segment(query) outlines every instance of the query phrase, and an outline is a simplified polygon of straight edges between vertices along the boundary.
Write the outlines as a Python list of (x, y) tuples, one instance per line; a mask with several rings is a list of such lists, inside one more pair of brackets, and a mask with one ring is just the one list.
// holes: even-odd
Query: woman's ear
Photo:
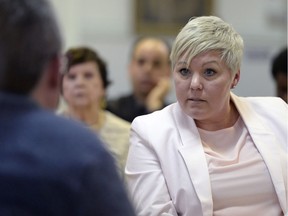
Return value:
[(237, 85), (240, 79), (240, 70), (238, 70), (236, 74), (235, 73), (234, 77), (231, 88), (235, 88)]

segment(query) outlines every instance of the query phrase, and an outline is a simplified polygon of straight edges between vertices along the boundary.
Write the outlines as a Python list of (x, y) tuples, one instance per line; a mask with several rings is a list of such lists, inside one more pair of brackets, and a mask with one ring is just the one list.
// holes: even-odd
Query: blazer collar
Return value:
[(177, 121), (176, 122), (182, 142), (182, 146), (178, 149), (185, 163), (191, 180), (199, 200), (201, 204), (202, 211), (204, 216), (208, 216), (213, 215), (213, 205), (211, 189), (209, 173), (205, 155), (201, 142), (200, 136), (198, 132), (197, 128), (193, 119), (182, 112), (179, 104), (177, 102), (176, 106), (175, 113)]
[(283, 171), (281, 165), (280, 148), (278, 143), (277, 145), (277, 140), (274, 134), (270, 131), (265, 128), (265, 125), (261, 120), (259, 116), (256, 111), (252, 108), (250, 104), (243, 100), (239, 97), (232, 93), (231, 92), (231, 97), (243, 120), (256, 147), (260, 153), (269, 171), (273, 184), (281, 206), (283, 211), (287, 211), (287, 204), (284, 177)]

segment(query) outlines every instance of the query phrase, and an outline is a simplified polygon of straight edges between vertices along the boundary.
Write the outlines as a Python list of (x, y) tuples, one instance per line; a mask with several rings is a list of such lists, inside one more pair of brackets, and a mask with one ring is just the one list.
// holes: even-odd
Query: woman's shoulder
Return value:
[(130, 129), (131, 123), (121, 118), (114, 114), (109, 111), (105, 110), (105, 124), (108, 125), (115, 125), (113, 126), (125, 129)]
[(243, 97), (242, 100), (243, 101), (247, 103), (255, 109), (270, 110), (282, 110), (287, 111), (287, 109), (288, 107), (286, 102), (280, 98), (278, 97)]
[(139, 116), (134, 119), (132, 123), (132, 127), (136, 125), (143, 125), (140, 127), (145, 127), (151, 129), (158, 128), (156, 129), (164, 128), (168, 126), (174, 125), (175, 119), (175, 114), (177, 111), (177, 103), (174, 103), (167, 106), (160, 110), (155, 111), (149, 114)]
[(276, 97), (240, 97), (235, 100), (238, 109), (243, 118), (245, 118), (247, 122), (250, 121), (251, 123), (254, 118), (254, 123), (258, 122), (262, 122), (263, 126), (278, 133), (280, 129), (284, 129), (286, 134), (287, 126), (288, 108), (287, 103), (280, 98)]
[(265, 96), (257, 97), (241, 97), (234, 94), (232, 94), (232, 98), (235, 103), (239, 106), (243, 107), (247, 106), (252, 107), (255, 111), (255, 109), (266, 110), (287, 110), (288, 107), (286, 102), (280, 98), (278, 97)]

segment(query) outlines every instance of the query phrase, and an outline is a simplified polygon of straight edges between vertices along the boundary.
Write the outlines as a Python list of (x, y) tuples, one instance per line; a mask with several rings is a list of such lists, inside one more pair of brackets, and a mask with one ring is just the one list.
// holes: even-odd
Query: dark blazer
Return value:
[(110, 216), (131, 216), (135, 214), (127, 197), (126, 192), (118, 175), (112, 158), (93, 132), (89, 131), (80, 124), (55, 115), (51, 112), (41, 109), (31, 100), (26, 97), (3, 93), (0, 93), (0, 216), (7, 216), (67, 216), (93, 216), (97, 215)]

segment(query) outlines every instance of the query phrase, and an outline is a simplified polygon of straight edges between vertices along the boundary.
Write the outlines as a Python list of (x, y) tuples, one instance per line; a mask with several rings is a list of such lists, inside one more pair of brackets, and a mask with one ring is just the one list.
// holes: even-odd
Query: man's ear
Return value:
[(172, 73), (172, 71), (171, 64), (169, 63), (166, 68), (166, 72), (165, 74), (169, 79), (171, 77)]
[(134, 65), (133, 67), (134, 62), (132, 62), (133, 60), (134, 59), (130, 60), (130, 61), (127, 66), (128, 71), (128, 75), (131, 76), (133, 69)]
[(59, 56), (56, 56), (52, 58), (48, 64), (46, 69), (47, 71), (47, 83), (48, 87), (53, 88), (51, 89), (58, 88), (59, 88), (60, 82), (60, 68), (61, 64)]
[(34, 89), (31, 93), (31, 95), (42, 107), (50, 109), (55, 109), (57, 106), (59, 98), (60, 90), (60, 75), (59, 73), (60, 59), (58, 56), (54, 56), (56, 57), (51, 58), (43, 70), (44, 70), (42, 75), (40, 79)]

